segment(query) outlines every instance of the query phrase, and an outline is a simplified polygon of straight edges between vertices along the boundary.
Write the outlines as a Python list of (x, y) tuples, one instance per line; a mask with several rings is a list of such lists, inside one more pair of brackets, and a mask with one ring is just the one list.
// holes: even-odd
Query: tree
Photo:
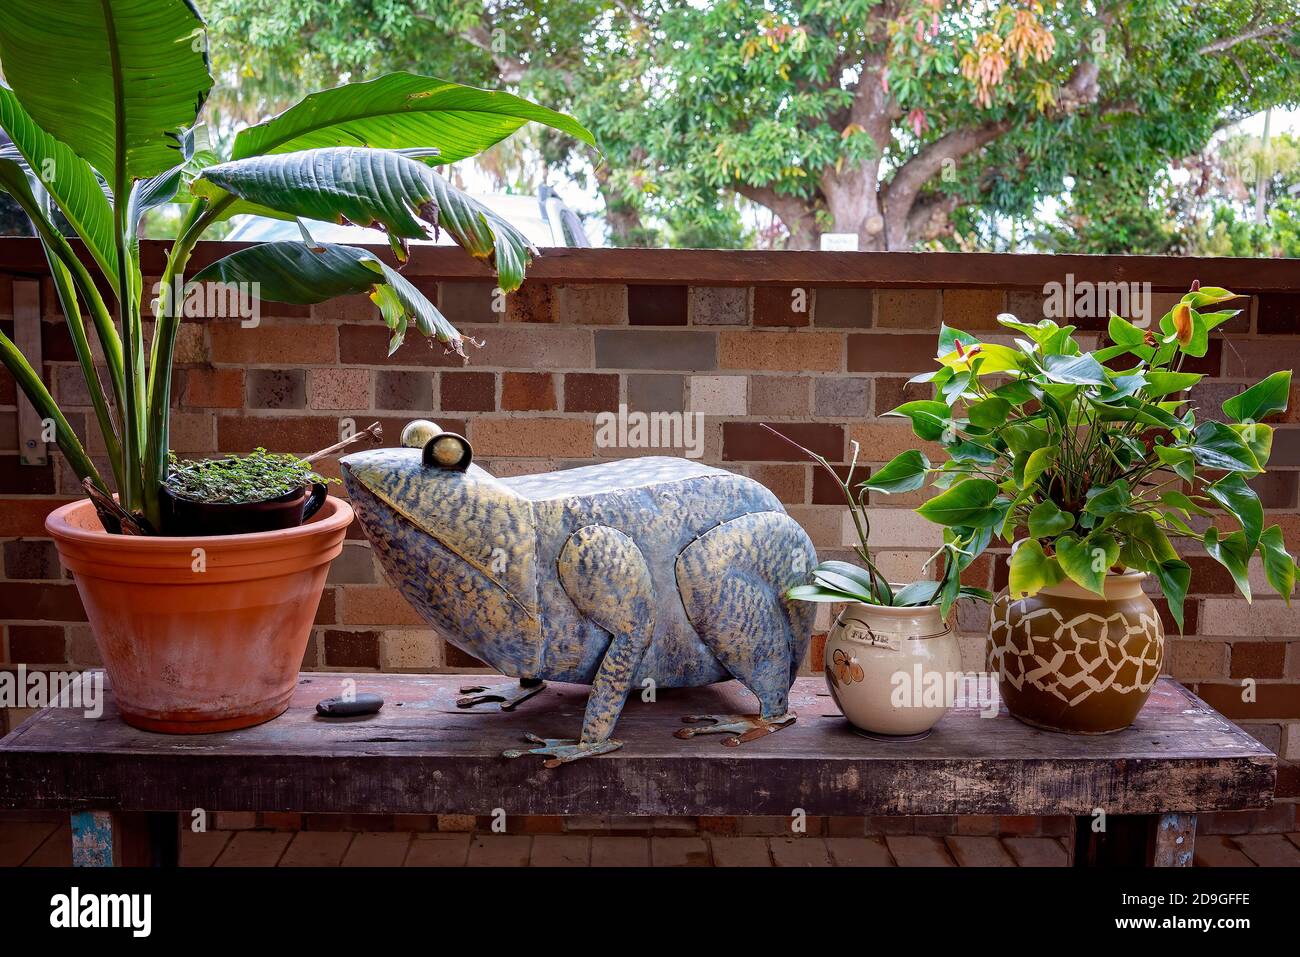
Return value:
[[(813, 248), (824, 230), (855, 233), (863, 249), (907, 249), (979, 230), (996, 216), (1031, 221), (1049, 198), (1091, 213), (1090, 197), (1136, 211), (1152, 200), (1150, 186), (1171, 161), (1199, 153), (1221, 126), (1269, 106), (1294, 102), (1300, 85), (1300, 0), (770, 0), (578, 0), (561, 4), (538, 0), (371, 0), (367, 2), (218, 0), (213, 25), (242, 38), (240, 81), (270, 90), (302, 71), (317, 82), (345, 72), (352, 80), (397, 68), (462, 77), (491, 86), (505, 84), (571, 112), (597, 135), (607, 162), (593, 170), (616, 241), (647, 241), (647, 220), (663, 222), (670, 237), (725, 243), (744, 231), (733, 196), (764, 206), (781, 219), (792, 247)], [(570, 144), (540, 143), (549, 162), (586, 176)]]

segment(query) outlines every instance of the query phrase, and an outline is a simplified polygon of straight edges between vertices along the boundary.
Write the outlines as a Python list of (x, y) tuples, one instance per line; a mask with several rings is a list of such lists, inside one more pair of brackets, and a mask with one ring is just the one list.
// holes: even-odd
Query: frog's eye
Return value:
[(467, 470), (472, 460), (472, 448), (464, 437), (454, 433), (443, 432), (430, 439), (423, 447), (423, 463), (425, 467), (435, 467), (448, 470), (463, 471)]
[(442, 434), (443, 430), (435, 423), (429, 420), (417, 419), (409, 422), (402, 430), (400, 441), (401, 446), (407, 448), (422, 448), (431, 440)]

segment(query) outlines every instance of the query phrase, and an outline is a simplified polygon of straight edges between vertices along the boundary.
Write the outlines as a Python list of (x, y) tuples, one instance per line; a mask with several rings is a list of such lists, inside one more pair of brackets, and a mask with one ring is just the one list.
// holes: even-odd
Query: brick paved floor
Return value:
[[(185, 866), (631, 866), (1068, 866), (1068, 840), (1054, 837), (893, 835), (860, 837), (796, 837), (693, 835), (643, 837), (559, 834), (521, 835), (441, 832), (281, 831), (248, 829), (183, 835), (181, 863)], [(67, 823), (51, 815), (0, 815), (0, 866), (67, 866), (71, 861), (71, 839)], [(1300, 832), (1198, 837), (1195, 858), (1197, 866), (1300, 866)]]

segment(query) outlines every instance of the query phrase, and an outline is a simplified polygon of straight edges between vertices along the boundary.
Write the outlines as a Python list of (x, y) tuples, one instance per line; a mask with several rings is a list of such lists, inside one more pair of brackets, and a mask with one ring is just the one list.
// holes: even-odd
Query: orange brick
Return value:
[(262, 364), (282, 366), (297, 363), (323, 364), (337, 362), (338, 356), (336, 327), (327, 325), (261, 325), (246, 328), (237, 322), (216, 322), (209, 325), (210, 351), (212, 362)]
[(503, 372), (501, 379), (501, 389), (500, 406), (503, 411), (555, 411), (557, 407), (555, 376), (549, 373), (529, 372)]
[(521, 418), (509, 419), (480, 417), (472, 422), (469, 438), (477, 455), (524, 457), (551, 456), (583, 458), (592, 456), (594, 444), (594, 424), (592, 420), (558, 418)]
[(426, 623), (396, 589), (386, 585), (378, 586), (345, 586), (339, 589), (342, 594), (342, 610), (341, 623), (346, 624), (402, 625), (422, 625)]
[(245, 374), (242, 369), (224, 368), (200, 369), (185, 371), (184, 405), (214, 408), (242, 408), (244, 404), (245, 386)]
[(45, 536), (44, 521), (47, 514), (56, 508), (72, 500), (70, 499), (0, 499), (0, 537)]
[[(857, 441), (860, 446), (860, 462), (886, 463), (905, 451), (919, 448), (934, 464), (946, 460), (946, 452), (938, 443), (921, 440), (914, 435), (911, 424), (904, 418), (874, 422), (862, 422), (850, 425), (848, 438), (850, 442)], [(898, 504), (891, 499), (889, 504)]]
[(843, 369), (844, 355), (844, 337), (838, 332), (780, 332), (740, 331), (720, 332), (720, 368), (786, 371), (839, 371)]
[(1005, 311), (1006, 297), (1004, 291), (999, 289), (948, 289), (943, 291), (942, 298), (943, 321), (948, 326), (965, 331), (984, 330), (1005, 330), (997, 321), (997, 315)]

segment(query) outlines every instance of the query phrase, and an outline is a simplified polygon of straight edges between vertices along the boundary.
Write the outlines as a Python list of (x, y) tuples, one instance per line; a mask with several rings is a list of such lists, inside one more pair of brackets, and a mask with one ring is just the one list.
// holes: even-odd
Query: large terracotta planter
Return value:
[(950, 707), (945, 693), (962, 667), (958, 642), (936, 606), (916, 607), (888, 607), (851, 603), (847, 604), (828, 633), (825, 651), (825, 675), (831, 695), (847, 719), (856, 729), (878, 737), (911, 737), (928, 733)]
[(345, 501), (330, 496), (311, 522), (292, 529), (214, 537), (138, 537), (106, 534), (89, 500), (63, 506), (46, 517), (46, 529), (55, 540), (64, 565), (72, 572), (123, 717), (133, 727), (171, 733), (200, 733), (233, 730), (261, 723), (283, 713), (292, 694), (330, 564), (339, 553), (354, 511)]
[(1141, 588), (1146, 575), (1137, 571), (1106, 576), (1104, 598), (1069, 581), (1045, 588), (1030, 598), (1012, 601), (1005, 591), (991, 604), (988, 668), (999, 677), (1000, 694), (1012, 716), (1032, 726), (1069, 733), (1100, 734), (1122, 730), (1133, 722), (1152, 689), (1161, 669), (1164, 640), (1163, 626), (1154, 605)]

